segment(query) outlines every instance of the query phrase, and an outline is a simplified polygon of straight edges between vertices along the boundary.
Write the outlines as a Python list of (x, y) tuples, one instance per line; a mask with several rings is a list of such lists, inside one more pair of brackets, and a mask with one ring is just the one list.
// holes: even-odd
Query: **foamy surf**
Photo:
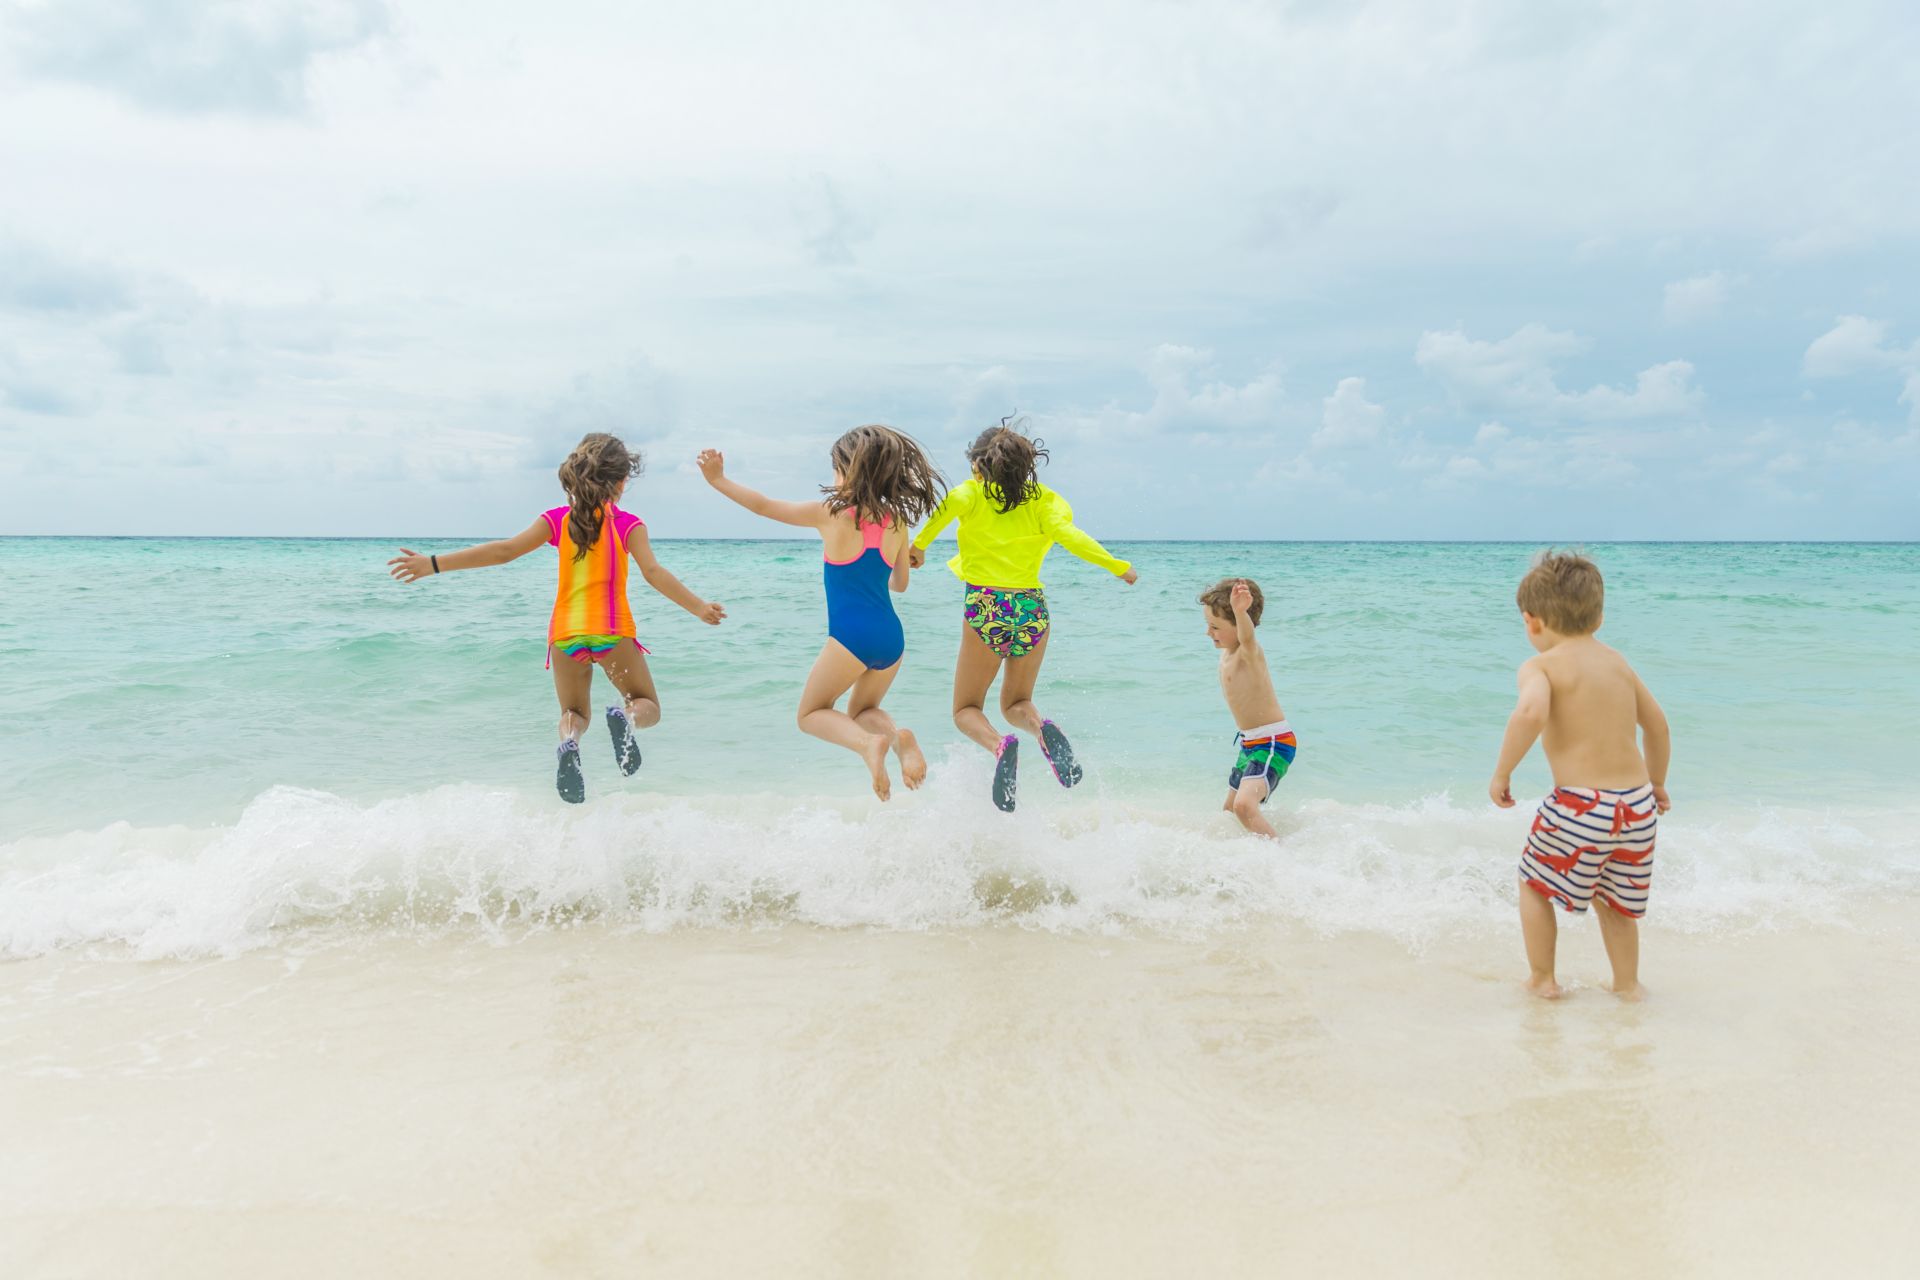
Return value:
[[(1143, 807), (1085, 789), (1006, 817), (987, 808), (963, 768), (886, 807), (864, 800), (718, 796), (658, 799), (618, 794), (572, 810), (509, 790), (458, 784), (368, 804), (306, 789), (276, 788), (256, 798), (231, 827), (111, 827), (0, 845), (0, 952), (18, 957), (75, 947), (110, 947), (137, 958), (231, 954), (328, 931), (473, 932), (502, 939), (592, 918), (642, 930), (767, 928), (793, 922), (833, 928), (963, 929), (1002, 925), (1066, 932), (1148, 931), (1190, 937), (1261, 920), (1285, 920), (1324, 934), (1370, 931), (1418, 948), (1439, 936), (1511, 927), (1514, 861), (1529, 815), (1436, 796), (1398, 807), (1318, 799), (1275, 807), (1281, 845), (1241, 835), (1229, 820), (1204, 808)], [(1856, 898), (1920, 891), (1920, 851), (1913, 814), (1762, 809), (1705, 820), (1677, 812), (1661, 828), (1653, 919), (1660, 927), (1693, 932), (1839, 921)]]

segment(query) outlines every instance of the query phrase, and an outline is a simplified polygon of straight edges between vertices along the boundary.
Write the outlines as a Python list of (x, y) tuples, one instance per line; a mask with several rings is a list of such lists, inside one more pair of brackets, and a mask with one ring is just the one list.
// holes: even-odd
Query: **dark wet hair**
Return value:
[(615, 498), (626, 481), (643, 470), (645, 458), (638, 452), (629, 450), (621, 440), (608, 433), (589, 433), (559, 467), (558, 478), (569, 499), (568, 531), (575, 547), (575, 560), (581, 559), (597, 541), (602, 531), (606, 508)]
[(939, 504), (947, 484), (912, 437), (884, 425), (871, 424), (853, 428), (837, 440), (830, 452), (830, 461), (840, 477), (837, 483), (821, 487), (829, 511), (834, 514), (854, 509), (857, 521), (887, 521), (910, 526), (922, 522)]
[(1001, 424), (983, 431), (967, 449), (969, 464), (980, 472), (984, 494), (1004, 512), (1011, 511), (1038, 493), (1037, 466), (1050, 456), (1042, 440), (1025, 435), (1018, 420), (1011, 424), (1003, 418)]

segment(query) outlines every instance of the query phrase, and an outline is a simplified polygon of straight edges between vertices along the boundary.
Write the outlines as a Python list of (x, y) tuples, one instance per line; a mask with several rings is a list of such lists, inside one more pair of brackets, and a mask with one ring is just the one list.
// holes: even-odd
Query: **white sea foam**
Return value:
[[(1506, 927), (1512, 919), (1514, 861), (1529, 815), (1435, 797), (1403, 807), (1316, 800), (1274, 808), (1285, 839), (1279, 847), (1241, 834), (1223, 814), (1128, 805), (1082, 791), (1006, 817), (985, 808), (967, 773), (883, 807), (870, 801), (760, 797), (608, 798), (574, 810), (505, 790), (453, 785), (368, 805), (287, 787), (260, 795), (231, 827), (113, 827), (0, 845), (0, 953), (17, 956), (99, 945), (141, 958), (232, 953), (321, 929), (475, 930), (504, 938), (593, 916), (640, 929), (771, 927), (784, 922), (913, 930), (1007, 925), (1065, 931), (1151, 930), (1193, 935), (1267, 917), (1291, 920), (1317, 932), (1378, 931), (1414, 945), (1444, 934)], [(1835, 814), (1760, 808), (1736, 819), (1694, 821), (1678, 811), (1661, 830), (1653, 907), (1659, 925), (1690, 931), (1761, 928), (1840, 918), (1861, 895), (1920, 893), (1920, 828), (1907, 811)]]

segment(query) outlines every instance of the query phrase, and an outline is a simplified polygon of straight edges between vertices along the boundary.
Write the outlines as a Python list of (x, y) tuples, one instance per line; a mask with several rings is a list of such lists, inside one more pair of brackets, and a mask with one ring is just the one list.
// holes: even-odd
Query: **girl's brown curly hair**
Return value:
[(829, 511), (836, 515), (851, 508), (860, 522), (889, 521), (910, 526), (920, 523), (938, 506), (946, 488), (945, 480), (913, 438), (885, 425), (869, 424), (847, 431), (832, 447), (829, 458), (838, 475), (836, 483), (821, 487)]
[(980, 473), (985, 496), (1004, 512), (1009, 512), (1039, 493), (1037, 467), (1050, 456), (1042, 440), (1030, 437), (1020, 430), (1022, 419), (1009, 423), (1004, 418), (1001, 424), (982, 431), (967, 450), (968, 463)]
[(626, 481), (644, 470), (644, 457), (638, 452), (629, 450), (621, 440), (608, 433), (589, 433), (559, 467), (558, 478), (569, 499), (568, 531), (575, 547), (575, 560), (581, 559), (597, 541), (602, 531), (607, 506), (612, 503)]

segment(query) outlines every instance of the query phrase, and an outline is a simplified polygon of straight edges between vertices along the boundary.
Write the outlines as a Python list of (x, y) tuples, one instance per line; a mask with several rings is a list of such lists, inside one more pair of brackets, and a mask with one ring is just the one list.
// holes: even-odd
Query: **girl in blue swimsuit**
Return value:
[[(823, 541), (829, 636), (807, 679), (797, 713), (801, 730), (859, 754), (867, 764), (875, 794), (883, 801), (891, 796), (885, 757), (890, 749), (897, 754), (903, 781), (914, 790), (926, 779), (926, 761), (911, 730), (899, 727), (879, 705), (899, 670), (904, 654), (904, 634), (888, 593), (908, 589), (908, 534), (937, 507), (946, 486), (915, 441), (888, 427), (869, 424), (845, 433), (832, 448), (833, 484), (822, 487), (822, 501), (781, 502), (740, 485), (725, 476), (721, 451), (703, 450), (696, 459), (706, 480), (723, 494), (757, 514), (788, 524), (816, 529)], [(846, 712), (835, 706), (842, 694), (849, 695)]]

